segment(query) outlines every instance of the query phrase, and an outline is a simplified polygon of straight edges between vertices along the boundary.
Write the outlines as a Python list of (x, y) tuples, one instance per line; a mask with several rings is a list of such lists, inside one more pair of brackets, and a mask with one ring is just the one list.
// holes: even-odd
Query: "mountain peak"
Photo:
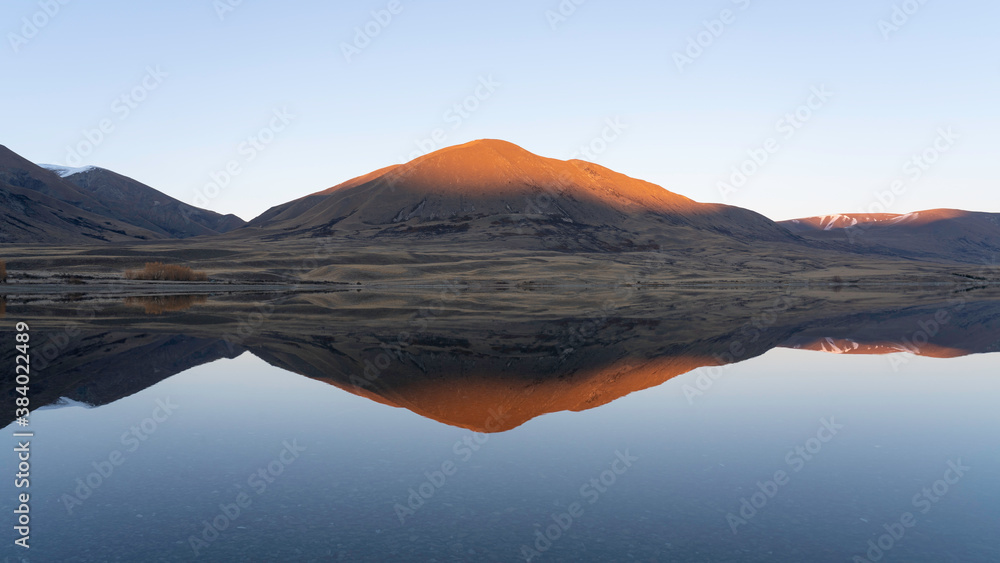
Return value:
[[(533, 158), (541, 158), (510, 142), (492, 139), (483, 139), (441, 149), (421, 156), (404, 164), (391, 165), (351, 179), (310, 195), (315, 196), (328, 195), (338, 191), (356, 187), (383, 178), (394, 184), (402, 179), (412, 180), (427, 174), (430, 169), (437, 169), (438, 173), (430, 172), (430, 177), (423, 178), (426, 182), (448, 185), (461, 181), (467, 182), (472, 179), (461, 172), (476, 169), (478, 175), (489, 170), (495, 170), (497, 164), (508, 163), (513, 159), (527, 160)], [(442, 170), (451, 173), (441, 175)]]
[(394, 169), (387, 177), (389, 181), (422, 190), (428, 189), (439, 192), (485, 193), (499, 191), (503, 192), (515, 187), (552, 185), (559, 176), (576, 170), (566, 170), (567, 163), (538, 156), (510, 142), (492, 139), (484, 139), (444, 148), (417, 158)]
[(511, 151), (528, 152), (520, 146), (508, 141), (497, 139), (493, 139), (485, 138), (471, 141), (463, 144), (452, 146), (442, 150), (465, 150), (470, 151), (474, 150)]
[(446, 147), (413, 159), (409, 164), (414, 164), (445, 157), (459, 157), (469, 159), (524, 159), (544, 159), (515, 144), (507, 141), (496, 139), (480, 139), (460, 144)]

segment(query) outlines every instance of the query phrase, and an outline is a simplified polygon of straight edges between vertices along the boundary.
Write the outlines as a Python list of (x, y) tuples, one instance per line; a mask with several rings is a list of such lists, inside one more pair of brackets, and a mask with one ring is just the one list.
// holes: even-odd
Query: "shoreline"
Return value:
[(363, 282), (317, 281), (287, 283), (265, 282), (186, 282), (127, 280), (90, 281), (82, 283), (45, 281), (27, 282), (10, 282), (0, 284), (0, 296), (15, 297), (48, 296), (58, 295), (123, 297), (185, 295), (219, 295), (253, 293), (323, 293), (353, 291), (416, 291), (450, 289), (460, 286), (464, 292), (484, 293), (505, 292), (537, 292), (573, 290), (613, 290), (627, 288), (637, 291), (654, 290), (746, 290), (787, 289), (839, 291), (855, 289), (878, 290), (927, 288), (932, 289), (950, 288), (961, 291), (1000, 288), (1000, 280), (933, 280), (920, 281), (871, 278), (839, 283), (811, 279), (769, 280), (687, 280), (625, 283), (587, 282), (526, 281), (516, 282), (460, 279), (450, 283), (388, 280)]

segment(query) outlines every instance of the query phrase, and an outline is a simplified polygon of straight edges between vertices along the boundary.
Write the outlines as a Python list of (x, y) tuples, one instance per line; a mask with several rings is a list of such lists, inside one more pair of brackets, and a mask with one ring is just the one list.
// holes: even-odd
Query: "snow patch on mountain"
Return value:
[(48, 164), (38, 164), (40, 167), (54, 172), (64, 179), (75, 174), (87, 172), (95, 169), (98, 167), (90, 166), (80, 167), (76, 168), (58, 165)]
[(83, 408), (87, 409), (94, 408), (94, 405), (79, 401), (74, 400), (67, 397), (61, 397), (56, 401), (46, 406), (39, 407), (33, 410), (49, 410), (65, 408)]

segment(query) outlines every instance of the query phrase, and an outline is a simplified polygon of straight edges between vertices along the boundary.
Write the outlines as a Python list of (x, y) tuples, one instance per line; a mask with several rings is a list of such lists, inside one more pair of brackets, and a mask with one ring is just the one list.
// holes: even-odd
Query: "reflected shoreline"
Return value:
[[(37, 371), (32, 404), (38, 408), (66, 399), (92, 405), (108, 404), (193, 367), (249, 352), (275, 367), (320, 381), (380, 403), (409, 410), (442, 423), (482, 432), (504, 432), (546, 413), (592, 409), (699, 368), (739, 363), (780, 347), (843, 354), (892, 354), (903, 352), (939, 358), (995, 352), (1000, 348), (1000, 293), (989, 288), (972, 291), (886, 293), (857, 289), (836, 292), (802, 288), (779, 291), (647, 291), (630, 288), (560, 292), (474, 292), (457, 285), (437, 290), (389, 293), (364, 291), (239, 295), (184, 295), (34, 302), (7, 301), (7, 316), (31, 323), (35, 339), (32, 362)], [(500, 412), (504, 423), (486, 425)]]

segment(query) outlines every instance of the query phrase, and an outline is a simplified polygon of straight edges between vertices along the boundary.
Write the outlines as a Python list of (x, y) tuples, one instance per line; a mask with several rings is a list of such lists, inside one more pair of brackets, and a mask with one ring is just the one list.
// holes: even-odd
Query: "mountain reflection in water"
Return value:
[[(108, 404), (196, 366), (249, 352), (273, 366), (323, 382), (383, 404), (400, 407), (445, 424), (483, 432), (504, 432), (546, 413), (592, 409), (699, 368), (726, 365), (756, 357), (776, 347), (853, 354), (892, 354), (902, 352), (944, 358), (997, 351), (1000, 346), (1000, 297), (993, 291), (882, 293), (854, 291), (828, 292), (804, 289), (769, 292), (627, 290), (549, 294), (530, 292), (468, 293), (454, 289), (391, 294), (344, 292), (211, 298), (192, 296), (126, 299), (124, 303), (89, 304), (86, 299), (54, 304), (10, 303), (8, 309), (35, 330), (33, 406), (53, 405), (63, 398), (92, 405)], [(12, 379), (4, 383), (6, 394), (14, 394)], [(4, 361), (13, 362), (12, 351), (4, 350)]]

